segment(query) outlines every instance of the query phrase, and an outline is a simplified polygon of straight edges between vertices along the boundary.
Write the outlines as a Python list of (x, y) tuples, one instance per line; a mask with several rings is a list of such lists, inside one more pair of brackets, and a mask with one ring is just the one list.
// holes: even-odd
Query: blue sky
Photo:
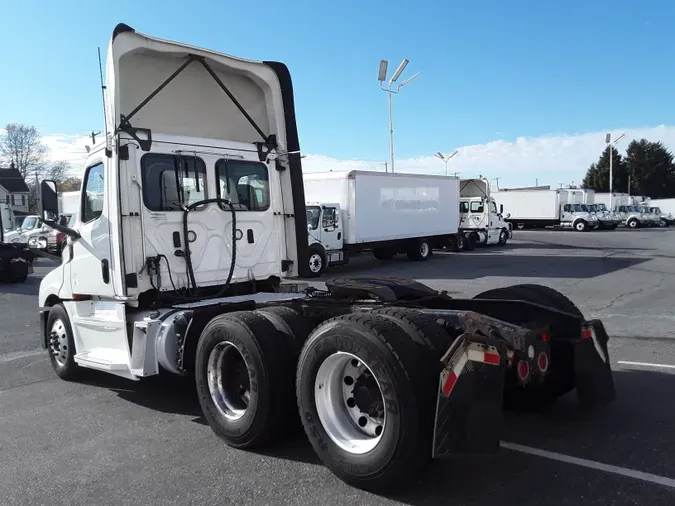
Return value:
[(102, 118), (96, 46), (105, 51), (113, 28), (122, 21), (142, 32), (205, 47), (247, 58), (285, 61), (294, 80), (301, 147), (306, 152), (337, 159), (384, 160), (388, 159), (387, 102), (376, 80), (379, 59), (389, 59), (391, 72), (404, 57), (411, 61), (403, 77), (419, 70), (423, 74), (393, 99), (397, 159), (413, 159), (460, 146), (481, 145), (494, 141), (516, 142), (519, 138), (601, 131), (618, 128), (639, 128), (673, 124), (675, 71), (675, 39), (671, 34), (675, 19), (675, 2), (666, 0), (562, 1), (507, 0), (465, 1), (359, 1), (325, 2), (292, 0), (255, 2), (207, 1), (118, 2), (66, 1), (55, 2), (4, 0), (2, 10), (4, 21), (0, 41), (3, 51), (0, 85), (0, 126), (10, 122), (35, 123), (44, 135), (81, 134), (101, 127)]

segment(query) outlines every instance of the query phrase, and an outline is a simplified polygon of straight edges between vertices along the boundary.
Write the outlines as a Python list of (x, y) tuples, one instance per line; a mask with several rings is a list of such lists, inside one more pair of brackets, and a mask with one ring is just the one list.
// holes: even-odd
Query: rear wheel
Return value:
[(408, 247), (407, 254), (408, 258), (413, 261), (426, 261), (432, 254), (432, 249), (431, 245), (427, 239), (418, 239), (410, 243)]
[[(547, 404), (574, 389), (576, 385), (574, 363), (574, 347), (572, 343), (557, 341), (555, 336), (551, 336), (551, 362), (543, 383), (537, 383), (533, 382), (523, 387), (518, 384), (515, 370), (507, 369), (507, 380), (505, 384), (505, 405), (514, 408), (536, 408)], [(481, 299), (521, 300), (547, 306), (583, 318), (583, 314), (573, 302), (561, 293), (547, 286), (531, 284), (522, 284), (486, 291), (474, 297)], [(530, 324), (536, 325), (537, 321)]]
[(241, 448), (257, 447), (274, 438), (284, 428), (297, 417), (293, 410), (293, 363), (283, 337), (269, 320), (263, 316), (250, 311), (242, 311), (217, 316), (206, 325), (199, 339), (196, 352), (196, 375), (197, 393), (204, 416), (214, 432), (232, 447)]
[(296, 384), (298, 405), (306, 434), (318, 456), (335, 475), (353, 486), (374, 491), (387, 491), (414, 473), (420, 472), (431, 455), (434, 403), (438, 378), (429, 371), (422, 347), (417, 346), (401, 327), (382, 315), (355, 313), (331, 319), (316, 329), (309, 338), (300, 355)]
[(476, 250), (475, 249), (478, 243), (478, 237), (476, 233), (472, 232), (465, 236), (464, 249), (468, 251)]

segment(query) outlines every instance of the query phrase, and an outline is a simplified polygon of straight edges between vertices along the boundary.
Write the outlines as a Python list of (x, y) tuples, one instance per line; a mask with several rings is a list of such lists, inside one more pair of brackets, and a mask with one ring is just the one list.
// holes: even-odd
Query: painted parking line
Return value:
[(503, 441), (499, 443), (502, 448), (509, 450), (537, 456), (548, 459), (580, 466), (617, 475), (624, 476), (643, 481), (664, 486), (671, 488), (675, 488), (675, 479), (635, 470), (611, 465), (589, 460), (531, 447)]
[(31, 350), (15, 352), (11, 352), (3, 354), (0, 354), (0, 363), (8, 362), (24, 358), (29, 357), (40, 355), (46, 355), (47, 351), (41, 348)]
[(649, 363), (645, 362), (629, 361), (617, 361), (618, 364), (623, 365), (638, 366), (645, 367), (658, 368), (671, 369), (675, 369), (675, 365), (665, 364)]

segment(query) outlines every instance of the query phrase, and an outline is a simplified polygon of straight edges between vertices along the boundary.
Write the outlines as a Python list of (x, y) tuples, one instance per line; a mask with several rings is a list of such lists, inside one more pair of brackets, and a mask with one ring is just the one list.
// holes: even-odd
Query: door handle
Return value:
[(102, 278), (104, 283), (108, 284), (110, 279), (109, 276), (109, 262), (107, 259), (103, 259), (102, 261), (101, 259)]

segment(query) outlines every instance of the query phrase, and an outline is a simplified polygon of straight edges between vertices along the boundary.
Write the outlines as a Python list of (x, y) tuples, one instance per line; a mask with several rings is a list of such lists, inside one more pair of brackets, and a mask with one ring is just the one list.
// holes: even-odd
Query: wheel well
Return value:
[[(41, 336), (43, 347), (47, 348), (48, 344), (47, 340), (48, 336), (47, 325), (49, 315), (49, 311), (41, 312)], [(52, 294), (47, 297), (45, 302), (44, 307), (52, 307), (58, 304), (63, 301), (57, 296)]]

